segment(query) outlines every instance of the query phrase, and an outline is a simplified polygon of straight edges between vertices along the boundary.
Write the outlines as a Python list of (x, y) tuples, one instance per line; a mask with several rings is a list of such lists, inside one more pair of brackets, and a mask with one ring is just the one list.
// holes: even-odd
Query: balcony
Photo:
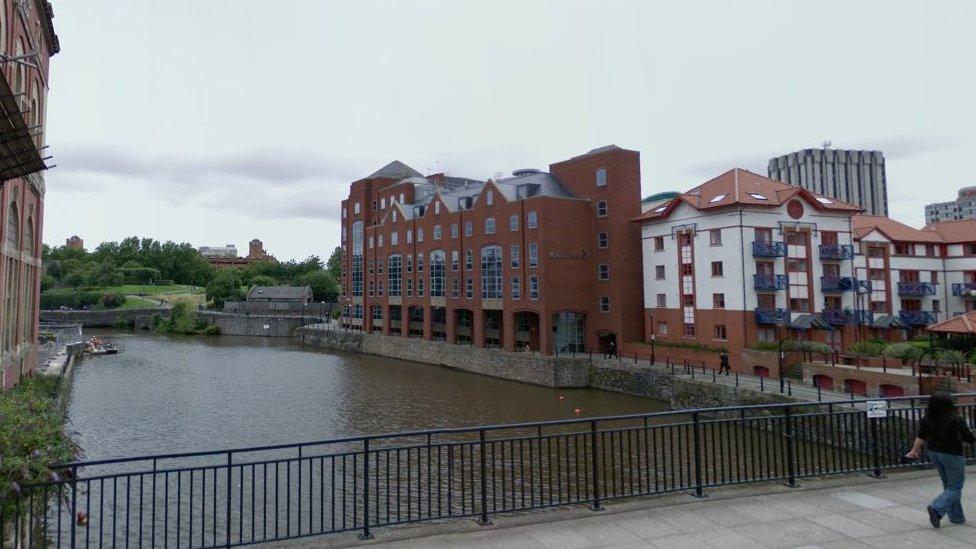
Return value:
[(755, 310), (756, 324), (788, 324), (790, 320), (790, 311), (787, 309), (762, 309), (758, 308)]
[(852, 245), (819, 245), (820, 260), (848, 260), (854, 258), (854, 249)]
[(906, 327), (913, 327), (926, 326), (936, 322), (934, 313), (927, 311), (909, 311), (903, 310), (899, 312), (899, 318)]
[(976, 283), (954, 283), (951, 288), (953, 296), (970, 297), (976, 297)]
[(753, 253), (754, 257), (785, 257), (787, 253), (787, 248), (785, 242), (753, 241)]
[(789, 285), (788, 277), (785, 275), (776, 275), (754, 274), (754, 289), (758, 291), (774, 291), (787, 289)]
[(852, 277), (839, 277), (823, 276), (821, 279), (821, 290), (824, 292), (845, 292), (852, 291), (858, 293), (868, 293), (872, 290), (870, 281), (859, 280)]
[(824, 318), (828, 324), (835, 325), (870, 325), (873, 321), (873, 312), (866, 310), (858, 310), (824, 309), (823, 314)]
[(938, 283), (912, 282), (898, 282), (898, 293), (902, 296), (914, 296), (918, 297), (925, 296), (934, 296), (937, 292)]

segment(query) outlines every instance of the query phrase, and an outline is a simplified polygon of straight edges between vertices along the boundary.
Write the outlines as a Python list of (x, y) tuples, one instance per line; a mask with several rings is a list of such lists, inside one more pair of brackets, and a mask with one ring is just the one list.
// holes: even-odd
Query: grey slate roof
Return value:
[(412, 177), (423, 177), (422, 174), (412, 168), (397, 160), (394, 160), (367, 177), (370, 178), (381, 178), (400, 179)]
[(620, 147), (614, 144), (604, 146), (593, 149), (584, 154), (573, 157), (573, 159), (576, 159), (606, 152), (617, 150), (625, 150)]
[(249, 301), (253, 298), (264, 299), (304, 299), (310, 297), (312, 292), (310, 286), (253, 286), (248, 293), (247, 298)]

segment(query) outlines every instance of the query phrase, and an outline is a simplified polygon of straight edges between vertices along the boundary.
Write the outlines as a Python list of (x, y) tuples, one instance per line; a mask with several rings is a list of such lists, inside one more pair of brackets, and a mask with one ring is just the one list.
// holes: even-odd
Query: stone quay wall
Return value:
[(67, 311), (53, 310), (40, 310), (40, 321), (58, 324), (79, 324), (85, 327), (113, 327), (117, 320), (121, 318), (128, 324), (132, 324), (137, 316), (151, 316), (156, 313), (167, 315), (169, 310), (165, 308), (146, 308), (140, 309), (92, 310), (71, 310)]
[(259, 336), (266, 337), (292, 337), (296, 328), (314, 321), (313, 319), (292, 316), (270, 315), (236, 314), (211, 311), (198, 311), (197, 315), (200, 320), (209, 324), (216, 325), (220, 330), (221, 335)]

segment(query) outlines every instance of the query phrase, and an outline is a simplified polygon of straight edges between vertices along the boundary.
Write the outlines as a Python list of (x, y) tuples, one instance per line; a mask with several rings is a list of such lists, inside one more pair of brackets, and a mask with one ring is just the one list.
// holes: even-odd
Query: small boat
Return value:
[(85, 353), (95, 355), (118, 354), (119, 348), (97, 337), (91, 337), (86, 341), (85, 348)]

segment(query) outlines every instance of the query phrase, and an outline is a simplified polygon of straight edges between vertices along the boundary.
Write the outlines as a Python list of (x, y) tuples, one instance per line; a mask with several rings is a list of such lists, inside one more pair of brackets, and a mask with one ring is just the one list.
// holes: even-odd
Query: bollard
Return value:
[(788, 378), (787, 381), (787, 386), (788, 396), (792, 396), (791, 383), (791, 379)]
[(764, 392), (764, 376), (760, 376), (760, 388), (761, 392)]
[(738, 388), (739, 386), (739, 373), (737, 372), (735, 372), (735, 387)]
[(822, 390), (820, 386), (818, 384), (817, 389), (817, 394), (818, 402), (822, 401), (822, 396), (821, 394)]

